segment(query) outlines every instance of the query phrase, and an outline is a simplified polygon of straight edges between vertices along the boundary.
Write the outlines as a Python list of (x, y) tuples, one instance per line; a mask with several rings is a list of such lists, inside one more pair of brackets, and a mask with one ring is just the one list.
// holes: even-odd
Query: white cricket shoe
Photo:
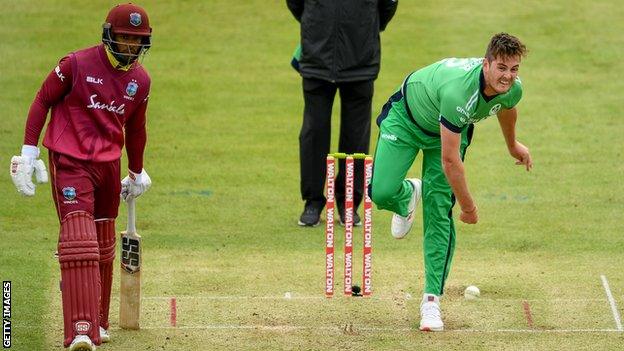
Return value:
[(96, 349), (95, 345), (93, 343), (89, 337), (85, 335), (77, 335), (72, 342), (69, 347), (69, 351), (95, 351)]
[(424, 297), (420, 307), (421, 317), (420, 325), (419, 329), (422, 331), (431, 331), (438, 332), (444, 330), (444, 326), (443, 322), (441, 318), (441, 312), (439, 304), (439, 298), (434, 295), (428, 295), (427, 293)]
[(102, 343), (106, 343), (110, 342), (110, 336), (107, 330), (100, 326), (99, 329), (101, 341)]
[(405, 237), (409, 232), (412, 226), (415, 214), (415, 210), (418, 203), (421, 197), (422, 184), (421, 180), (416, 178), (407, 179), (413, 187), (413, 192), (412, 197), (408, 206), (409, 214), (405, 217), (401, 216), (395, 213), (392, 218), (391, 231), (393, 237), (397, 239), (401, 239)]

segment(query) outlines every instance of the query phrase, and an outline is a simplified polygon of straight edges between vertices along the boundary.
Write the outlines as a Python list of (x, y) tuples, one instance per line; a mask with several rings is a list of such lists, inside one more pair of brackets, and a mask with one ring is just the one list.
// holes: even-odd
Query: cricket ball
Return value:
[(464, 296), (466, 300), (474, 300), (478, 299), (480, 295), (480, 291), (478, 287), (471, 285), (466, 288), (464, 292)]

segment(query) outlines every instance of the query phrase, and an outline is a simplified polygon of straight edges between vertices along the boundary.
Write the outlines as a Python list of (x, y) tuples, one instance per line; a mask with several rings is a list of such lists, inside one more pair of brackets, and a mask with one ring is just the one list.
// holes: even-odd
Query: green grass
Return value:
[[(288, 64), (298, 38), (298, 26), (281, 0), (145, 2), (154, 30), (154, 45), (144, 63), (152, 77), (146, 166), (155, 185), (138, 203), (138, 228), (144, 239), (143, 331), (135, 332), (117, 330), (117, 280), (112, 307), (113, 343), (100, 347), (105, 350), (243, 349), (247, 350), (408, 349), (528, 350), (543, 349), (619, 349), (624, 341), (624, 333), (607, 332), (616, 328), (599, 275), (607, 276), (620, 313), (624, 315), (624, 225), (620, 216), (624, 206), (624, 188), (620, 179), (624, 171), (624, 121), (619, 110), (623, 91), (621, 49), (624, 44), (624, 9), (614, 1), (533, 1), (465, 2), (401, 1), (395, 18), (382, 35), (383, 57), (373, 105), (375, 114), (409, 71), (444, 57), (481, 56), (491, 34), (505, 30), (522, 38), (531, 51), (520, 68), (525, 94), (519, 107), (518, 138), (532, 149), (535, 170), (527, 174), (508, 157), (495, 119), (479, 123), (466, 160), (469, 185), (481, 210), (479, 225), (458, 224), (457, 251), (442, 307), (448, 331), (437, 335), (417, 332), (419, 298), (423, 284), (421, 226), (418, 222), (409, 237), (399, 242), (389, 237), (389, 212), (375, 211), (374, 286), (376, 299), (323, 299), (323, 228), (301, 229), (295, 225), (302, 206), (299, 196), (298, 137), (303, 106), (300, 79)], [(27, 108), (44, 78), (66, 52), (98, 43), (102, 21), (113, 1), (4, 1), (0, 16), (0, 112), (0, 165), (8, 166), (10, 156), (20, 151)], [(7, 172), (0, 172), (0, 276), (13, 282), (14, 350), (58, 350), (62, 339), (58, 264), (53, 258), (59, 229), (48, 185), (38, 187), (36, 198), (23, 199), (15, 192)], [(460, 295), (469, 284), (480, 286), (483, 299), (468, 303)], [(169, 328), (169, 299), (178, 297), (178, 328)], [(532, 308), (534, 333), (501, 330), (529, 330), (521, 303), (526, 300)], [(123, 214), (117, 224), (119, 231), (126, 225)], [(419, 176), (419, 161), (409, 175)], [(294, 299), (281, 298), (289, 291)], [(342, 331), (351, 322), (353, 331)]]

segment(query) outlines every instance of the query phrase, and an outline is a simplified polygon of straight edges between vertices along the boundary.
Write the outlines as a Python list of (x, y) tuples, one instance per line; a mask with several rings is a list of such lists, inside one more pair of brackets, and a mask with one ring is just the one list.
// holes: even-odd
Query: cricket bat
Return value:
[(141, 289), (141, 237), (137, 234), (135, 222), (136, 221), (135, 210), (135, 199), (132, 198), (127, 201), (128, 218), (126, 231), (121, 232), (121, 255), (120, 292), (119, 325), (122, 329), (139, 329)]

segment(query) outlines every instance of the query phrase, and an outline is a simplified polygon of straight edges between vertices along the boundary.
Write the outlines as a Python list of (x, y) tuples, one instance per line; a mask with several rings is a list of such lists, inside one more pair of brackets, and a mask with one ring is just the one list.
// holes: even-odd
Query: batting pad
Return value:
[(100, 254), (99, 254), (95, 223), (92, 215), (83, 211), (66, 214), (61, 223), (58, 251), (61, 270), (61, 285), (64, 321), (64, 346), (68, 347), (76, 335), (87, 335), (97, 345), (101, 344), (99, 332), (99, 316), (100, 280), (98, 264)]
[(99, 267), (101, 286), (101, 296), (99, 310), (99, 314), (100, 324), (104, 329), (108, 329), (109, 325), (109, 312), (113, 273), (113, 263), (115, 256), (115, 244), (116, 238), (115, 227), (115, 223), (114, 219), (104, 219), (95, 221), (97, 233), (97, 238), (99, 246)]

